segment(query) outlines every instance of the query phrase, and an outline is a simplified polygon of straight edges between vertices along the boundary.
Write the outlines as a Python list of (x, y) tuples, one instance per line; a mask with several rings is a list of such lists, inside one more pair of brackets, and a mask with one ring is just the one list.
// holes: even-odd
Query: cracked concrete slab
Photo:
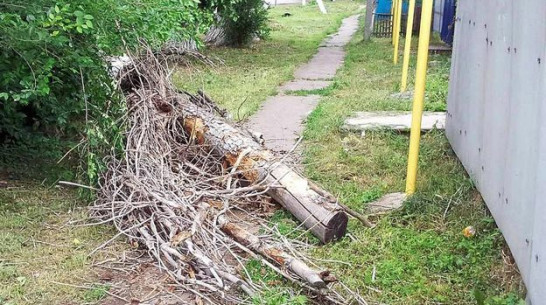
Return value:
[(285, 152), (291, 149), (303, 130), (303, 123), (307, 116), (316, 106), (319, 100), (320, 96), (316, 95), (302, 96), (298, 96), (276, 95), (278, 96), (269, 97), (263, 105), (259, 112), (250, 119), (246, 124), (249, 129), (262, 133), (265, 140), (265, 146), (271, 150)]
[[(405, 131), (409, 130), (411, 126), (412, 114), (408, 111), (396, 112), (398, 111), (379, 111), (375, 112), (357, 112), (351, 117), (345, 120), (342, 129), (350, 131), (362, 131), (376, 129), (388, 129)], [(422, 117), (421, 130), (426, 131), (430, 130), (434, 128), (441, 129), (445, 129), (445, 112), (424, 112)]]
[(311, 80), (297, 79), (286, 83), (282, 85), (279, 89), (283, 91), (290, 91), (311, 90), (315, 90), (322, 89), (326, 88), (331, 85), (332, 81), (315, 80)]
[(337, 33), (328, 37), (323, 43), (324, 47), (319, 47), (318, 51), (310, 61), (295, 71), (295, 80), (286, 83), (279, 87), (281, 94), (268, 98), (257, 113), (245, 124), (249, 129), (262, 134), (267, 148), (279, 152), (287, 152), (292, 148), (303, 130), (303, 123), (308, 115), (316, 106), (320, 98), (318, 95), (298, 96), (285, 95), (285, 91), (312, 90), (325, 88), (329, 86), (338, 69), (343, 63), (345, 55), (344, 47), (349, 41), (358, 28), (358, 15), (354, 15), (343, 20), (342, 25)]

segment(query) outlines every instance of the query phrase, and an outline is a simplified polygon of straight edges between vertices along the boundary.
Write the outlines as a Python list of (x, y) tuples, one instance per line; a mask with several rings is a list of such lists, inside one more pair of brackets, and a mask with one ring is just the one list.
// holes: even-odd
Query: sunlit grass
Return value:
[[(250, 47), (237, 49), (221, 47), (204, 50), (205, 55), (223, 60), (224, 64), (213, 67), (204, 66), (198, 63), (188, 67), (180, 67), (174, 77), (175, 84), (180, 88), (191, 91), (203, 90), (222, 106), (230, 111), (235, 119), (243, 119), (255, 112), (268, 96), (276, 94), (277, 87), (285, 81), (292, 79), (294, 70), (307, 61), (315, 54), (320, 43), (327, 35), (335, 32), (340, 25), (343, 18), (355, 13), (361, 4), (357, 1), (343, 1), (328, 2), (328, 15), (321, 14), (316, 5), (298, 6), (281, 6), (275, 7), (270, 10), (271, 35), (268, 39), (257, 42)], [(287, 11), (292, 15), (286, 17), (282, 17)]]
[[(55, 304), (82, 303), (86, 301), (96, 301), (104, 295), (103, 289), (82, 289), (65, 285), (59, 283), (77, 285), (97, 281), (96, 276), (91, 269), (92, 261), (104, 258), (105, 252), (91, 257), (87, 255), (95, 248), (114, 234), (110, 226), (77, 226), (69, 224), (69, 221), (86, 219), (87, 209), (73, 191), (45, 187), (36, 182), (8, 180), (10, 189), (0, 189), (0, 304)], [(116, 244), (114, 248), (109, 248), (108, 251), (121, 250), (122, 245)]]
[[(316, 248), (313, 254), (317, 257), (347, 262), (351, 265), (331, 263), (329, 267), (341, 275), (341, 279), (353, 289), (361, 292), (369, 302), (389, 304), (476, 304), (481, 295), (485, 304), (515, 304), (520, 301), (520, 279), (515, 270), (503, 262), (503, 252), (506, 248), (505, 242), (479, 195), (449, 145), (443, 131), (434, 130), (422, 136), (417, 193), (398, 211), (375, 219), (377, 227), (373, 229), (364, 228), (359, 222), (351, 219), (348, 230), (352, 238), (347, 237), (339, 242)], [(304, 136), (306, 174), (338, 196), (341, 201), (358, 211), (364, 213), (367, 203), (386, 193), (404, 191), (409, 134), (387, 131), (367, 132), (364, 138), (359, 135), (340, 131), (344, 119), (356, 111), (395, 110), (411, 110), (411, 100), (398, 99), (390, 96), (399, 90), (401, 67), (392, 64), (392, 48), (388, 39), (377, 39), (364, 43), (357, 36), (349, 46), (345, 65), (336, 77), (334, 87), (309, 117)], [(425, 110), (445, 110), (450, 60), (446, 55), (432, 55), (430, 61)], [(478, 234), (471, 239), (464, 238), (460, 231), (470, 225), (476, 227)]]

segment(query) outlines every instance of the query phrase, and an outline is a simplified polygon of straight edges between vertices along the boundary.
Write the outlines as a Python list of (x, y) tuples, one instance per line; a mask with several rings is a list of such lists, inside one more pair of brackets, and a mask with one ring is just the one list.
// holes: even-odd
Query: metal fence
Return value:
[[(393, 29), (392, 14), (374, 13), (374, 17), (373, 30), (372, 35), (378, 37), (392, 37)], [(400, 33), (404, 35), (406, 28), (407, 15), (403, 14), (401, 17), (401, 26)]]
[(534, 305), (546, 304), (546, 17), (546, 1), (542, 0), (458, 0), (449, 94), (446, 133), (454, 150), (478, 188), (504, 236), (518, 265), (528, 291), (528, 302)]

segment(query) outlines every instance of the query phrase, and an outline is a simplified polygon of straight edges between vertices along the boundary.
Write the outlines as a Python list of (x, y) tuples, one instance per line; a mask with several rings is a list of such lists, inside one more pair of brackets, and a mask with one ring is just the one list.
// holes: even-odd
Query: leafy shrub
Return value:
[(153, 46), (159, 46), (168, 40), (179, 40), (196, 37), (210, 22), (210, 15), (198, 8), (196, 2), (191, 0), (142, 0), (137, 6), (130, 0), (65, 1), (42, 0), (29, 2), (20, 0), (9, 4), (3, 3), (0, 15), (0, 101), (0, 133), (19, 139), (29, 127), (35, 130), (52, 127), (57, 131), (63, 131), (75, 117), (81, 116), (86, 108), (88, 113), (105, 109), (103, 104), (112, 99), (112, 90), (104, 55), (122, 54), (126, 49), (137, 50), (141, 40)]
[(107, 150), (122, 148), (124, 126), (120, 123), (126, 107), (115, 90), (109, 71), (108, 56), (120, 55), (129, 51), (137, 53), (144, 43), (153, 48), (159, 48), (169, 41), (193, 40), (199, 42), (199, 38), (212, 24), (215, 10), (226, 12), (231, 37), (239, 43), (246, 43), (252, 35), (263, 29), (266, 13), (262, 7), (261, 0), (205, 0), (201, 2), (193, 0), (31, 0), (11, 0), (0, 2), (0, 143), (34, 141), (37, 135), (74, 138), (83, 137), (85, 144), (78, 147), (83, 150), (81, 171), (89, 181), (95, 181), (103, 167), (102, 159)]
[(255, 37), (266, 38), (269, 34), (269, 29), (267, 24), (268, 18), (268, 14), (267, 10), (264, 6), (263, 0), (237, 0), (231, 2), (229, 6), (225, 7), (225, 10), (220, 13), (222, 22), (221, 26), (224, 30), (227, 43), (232, 45), (239, 46), (249, 45)]
[(0, 2), (0, 142), (28, 142), (36, 140), (36, 133), (69, 137), (79, 136), (84, 137), (82, 171), (93, 182), (101, 169), (102, 155), (108, 150), (122, 147), (123, 126), (119, 122), (125, 111), (124, 105), (114, 89), (106, 57), (140, 49), (142, 41), (154, 48), (162, 46), (168, 40), (182, 40), (197, 37), (207, 29), (212, 20), (212, 12), (198, 8), (198, 2), (191, 0), (140, 0), (137, 5), (132, 0), (99, 0), (95, 1), (79, 0), (13, 0), (9, 3)]

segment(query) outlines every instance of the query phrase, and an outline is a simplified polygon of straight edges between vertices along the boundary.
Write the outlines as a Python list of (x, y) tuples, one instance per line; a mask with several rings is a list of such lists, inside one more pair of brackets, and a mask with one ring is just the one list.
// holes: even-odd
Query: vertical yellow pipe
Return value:
[(407, 80), (409, 67), (411, 44), (413, 27), (413, 23), (415, 6), (415, 0), (409, 0), (409, 4), (408, 13), (406, 33), (405, 39), (404, 52), (403, 62), (402, 77), (400, 91), (402, 92), (406, 91), (407, 87)]
[(398, 0), (397, 3), (397, 7), (395, 16), (396, 20), (395, 33), (393, 33), (393, 37), (395, 34), (394, 49), (393, 58), (394, 64), (397, 64), (399, 55), (399, 41), (401, 25), (402, 8), (402, 4), (403, 0)]
[(418, 165), (419, 145), (421, 133), (421, 124), (425, 92), (426, 78), (428, 58), (428, 52), (430, 36), (432, 14), (433, 0), (422, 0), (422, 8), (420, 28), (418, 52), (417, 57), (417, 65), (415, 89), (413, 105), (411, 130), (410, 135), (410, 143), (408, 157), (408, 162), (406, 186), (406, 194), (410, 195), (415, 192), (416, 181)]

